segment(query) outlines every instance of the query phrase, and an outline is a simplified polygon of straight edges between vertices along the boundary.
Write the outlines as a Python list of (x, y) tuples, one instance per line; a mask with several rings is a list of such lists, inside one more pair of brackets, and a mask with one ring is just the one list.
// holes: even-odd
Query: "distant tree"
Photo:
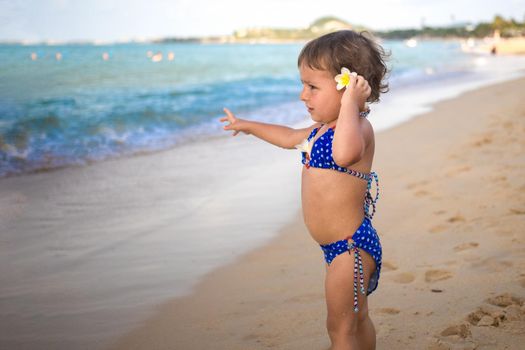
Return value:
[(502, 16), (496, 15), (490, 25), (493, 30), (498, 30), (503, 37), (508, 37), (523, 36), (525, 33), (525, 23), (520, 23), (512, 18), (508, 20), (504, 19)]
[(479, 23), (475, 28), (473, 32), (473, 36), (478, 37), (484, 37), (492, 35), (493, 31), (493, 28), (491, 24), (487, 23)]
[(502, 16), (498, 15), (496, 15), (493, 20), (492, 23), (492, 29), (502, 31), (508, 27), (509, 25), (509, 24)]

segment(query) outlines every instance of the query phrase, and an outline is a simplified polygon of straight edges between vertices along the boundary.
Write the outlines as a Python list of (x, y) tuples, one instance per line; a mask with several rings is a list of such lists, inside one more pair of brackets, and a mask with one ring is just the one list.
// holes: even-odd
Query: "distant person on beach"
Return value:
[[(253, 135), (274, 145), (287, 149), (299, 149), (302, 153), (302, 205), (305, 224), (314, 240), (321, 246), (326, 263), (325, 291), (327, 307), (327, 327), (333, 350), (344, 349), (376, 349), (376, 334), (374, 326), (369, 316), (367, 298), (377, 287), (381, 269), (382, 250), (379, 237), (371, 223), (379, 193), (378, 178), (375, 172), (371, 172), (374, 153), (374, 132), (371, 124), (366, 118), (369, 112), (366, 102), (377, 102), (381, 93), (388, 91), (388, 85), (383, 80), (386, 75), (385, 52), (368, 34), (345, 30), (324, 35), (307, 43), (298, 57), (298, 66), (303, 87), (300, 96), (314, 122), (311, 126), (299, 129), (241, 119), (225, 108), (226, 116), (219, 121), (228, 123), (222, 128), (233, 131), (233, 137), (241, 132)], [(371, 194), (374, 182), (376, 186), (375, 196)]]

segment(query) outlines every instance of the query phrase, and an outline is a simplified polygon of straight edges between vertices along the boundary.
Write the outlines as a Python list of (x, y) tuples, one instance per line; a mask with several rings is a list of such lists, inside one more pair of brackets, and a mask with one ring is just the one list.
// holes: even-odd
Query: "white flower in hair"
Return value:
[(357, 77), (357, 73), (355, 72), (351, 72), (348, 68), (344, 67), (342, 67), (341, 72), (340, 74), (336, 75), (334, 79), (337, 83), (337, 90), (341, 90), (342, 89), (348, 85), (351, 79), (351, 75), (353, 78)]

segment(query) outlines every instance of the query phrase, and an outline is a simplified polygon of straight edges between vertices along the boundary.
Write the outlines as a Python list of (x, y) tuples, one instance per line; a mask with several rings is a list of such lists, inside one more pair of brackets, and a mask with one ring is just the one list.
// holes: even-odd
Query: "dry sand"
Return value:
[[(377, 135), (375, 170), (379, 173), (382, 193), (374, 223), (381, 237), (384, 251), (383, 270), (378, 289), (369, 298), (370, 312), (377, 329), (377, 349), (522, 349), (525, 342), (525, 112), (525, 78), (483, 88), (435, 105), (434, 111)], [(329, 345), (324, 326), (325, 310), (323, 286), (324, 270), (321, 252), (307, 232), (298, 213), (295, 221), (284, 227), (280, 235), (267, 245), (208, 275), (189, 297), (178, 298), (159, 306), (157, 314), (115, 343), (112, 349), (326, 349)]]
[(517, 37), (515, 38), (502, 39), (495, 44), (496, 49), (498, 54), (525, 54), (525, 37)]

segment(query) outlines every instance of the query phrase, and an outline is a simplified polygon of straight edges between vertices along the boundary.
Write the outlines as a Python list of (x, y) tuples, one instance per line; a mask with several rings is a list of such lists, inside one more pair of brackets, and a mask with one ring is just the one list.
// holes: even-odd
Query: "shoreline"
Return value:
[[(184, 44), (189, 43), (203, 45), (269, 45), (292, 44), (303, 44), (315, 38), (316, 36), (301, 38), (279, 38), (265, 37), (239, 38), (229, 35), (219, 37), (153, 38), (141, 40), (136, 39), (105, 41), (97, 40), (72, 40), (68, 41), (54, 40), (39, 40), (35, 41), (17, 40), (8, 40), (0, 41), (0, 45), (23, 46), (27, 47), (36, 46), (47, 46), (51, 47), (62, 46), (104, 46), (133, 44), (150, 45), (161, 45)], [(379, 40), (404, 41), (411, 39), (416, 39), (419, 41), (438, 41), (465, 42), (472, 40), (483, 42), (492, 39), (492, 37), (487, 37), (445, 36), (441, 37), (418, 34), (413, 37), (399, 37), (393, 38), (376, 35), (372, 29), (371, 33)], [(506, 55), (525, 55), (524, 46), (525, 37), (516, 36), (518, 37), (501, 38), (496, 45), (502, 48), (500, 53)], [(490, 53), (491, 45), (485, 43), (481, 48), (480, 52)]]
[[(471, 55), (470, 59), (472, 66), (469, 70), (461, 69), (448, 72), (434, 73), (406, 80), (401, 80), (391, 84), (394, 91), (383, 96), (380, 104), (372, 104), (372, 112), (369, 118), (376, 131), (381, 131), (409, 120), (432, 109), (433, 104), (459, 95), (464, 92), (504, 81), (512, 80), (525, 75), (525, 61), (522, 56), (516, 55), (503, 56)], [(65, 164), (55, 164), (51, 157), (47, 165), (22, 172), (18, 169), (3, 170), (0, 179), (0, 184), (3, 179), (66, 170), (70, 168), (76, 168), (80, 169), (101, 163), (153, 155), (164, 152), (174, 152), (188, 144), (195, 144), (209, 141), (218, 142), (228, 138), (214, 119), (202, 124), (190, 126), (172, 136), (174, 140), (166, 143), (164, 147), (158, 146), (165, 141), (155, 140), (161, 143), (149, 149), (136, 149), (130, 148), (122, 153), (108, 154), (99, 154), (75, 160), (68, 159)], [(303, 102), (296, 100), (246, 111), (243, 116), (247, 118), (264, 122), (277, 123), (294, 127), (306, 125), (311, 121), (305, 114)], [(13, 146), (5, 143), (0, 136), (0, 148), (9, 149)], [(392, 119), (390, 110), (400, 111), (400, 118)], [(261, 116), (270, 115), (275, 112), (274, 119), (267, 120)]]
[[(0, 181), (0, 345), (19, 349), (50, 348), (57, 349), (101, 349), (119, 335), (137, 326), (140, 320), (148, 316), (155, 305), (177, 295), (187, 295), (204, 274), (232, 261), (241, 253), (255, 248), (273, 237), (281, 226), (289, 220), (290, 211), (298, 210), (299, 183), (295, 180), (300, 166), (297, 152), (284, 153), (272, 146), (239, 137), (184, 145), (174, 150), (137, 157), (99, 162), (87, 167), (64, 168), (59, 171), (6, 178)], [(281, 200), (276, 204), (272, 193), (280, 193)], [(248, 236), (244, 227), (253, 225)]]
[[(369, 297), (372, 318), (376, 326), (379, 348), (400, 349), (412, 348), (447, 349), (454, 346), (477, 346), (482, 349), (505, 345), (514, 350), (525, 341), (525, 312), (523, 301), (514, 301), (525, 296), (524, 252), (525, 243), (523, 217), (525, 210), (521, 201), (525, 192), (523, 180), (523, 124), (525, 105), (519, 93), (525, 86), (525, 79), (521, 78), (480, 88), (434, 104), (432, 111), (377, 134), (375, 169), (380, 175), (382, 196), (374, 222), (384, 245), (384, 272), (377, 291)], [(300, 214), (267, 244), (206, 275), (189, 296), (174, 299), (157, 307), (156, 314), (112, 345), (110, 349), (187, 348), (241, 349), (273, 347), (290, 349), (311, 348), (326, 348), (328, 344), (324, 328), (323, 266), (320, 252), (306, 232)], [(483, 310), (491, 309), (513, 316), (497, 321), (497, 326), (479, 326), (475, 315), (487, 316)], [(501, 309), (489, 302), (495, 297), (511, 300)]]

